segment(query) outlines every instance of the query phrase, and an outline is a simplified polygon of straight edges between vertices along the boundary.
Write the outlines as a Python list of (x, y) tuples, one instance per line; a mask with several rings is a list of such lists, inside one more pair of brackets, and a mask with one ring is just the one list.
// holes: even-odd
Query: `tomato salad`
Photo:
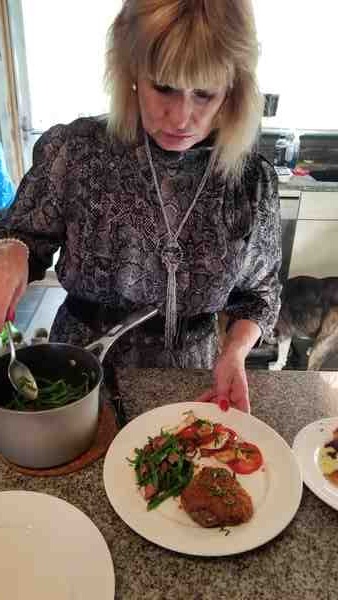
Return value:
[(194, 474), (195, 464), (204, 458), (212, 457), (224, 464), (235, 474), (248, 475), (259, 469), (263, 463), (263, 457), (258, 447), (254, 444), (242, 440), (234, 430), (220, 423), (213, 423), (208, 420), (196, 418), (193, 412), (189, 412), (181, 426), (169, 431), (161, 430), (160, 435), (153, 438), (149, 437), (146, 445), (141, 449), (135, 447), (135, 456), (133, 460), (127, 459), (134, 468), (138, 485), (146, 501), (148, 510), (155, 508), (169, 497), (179, 496), (191, 480)]

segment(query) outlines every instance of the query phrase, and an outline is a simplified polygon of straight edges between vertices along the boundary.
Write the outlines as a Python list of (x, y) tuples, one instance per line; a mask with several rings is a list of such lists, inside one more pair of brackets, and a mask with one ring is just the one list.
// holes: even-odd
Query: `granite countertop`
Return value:
[[(322, 502), (304, 486), (303, 496), (299, 510), (292, 522), (277, 538), (257, 549), (237, 556), (220, 558), (204, 558), (180, 555), (156, 546), (137, 535), (115, 514), (105, 494), (102, 476), (103, 459), (75, 474), (58, 477), (39, 478), (22, 475), (0, 461), (0, 490), (21, 489), (38, 491), (56, 495), (72, 503), (89, 516), (105, 537), (113, 558), (116, 578), (116, 600), (283, 600), (333, 600), (337, 597), (338, 569), (337, 512)], [(307, 424), (319, 418), (338, 415), (338, 373), (248, 371), (248, 375), (252, 406), (252, 414), (269, 424), (291, 445), (297, 432)], [(211, 372), (203, 370), (146, 370), (124, 369), (117, 372), (128, 418), (132, 418), (148, 409), (172, 402), (192, 400), (211, 383)]]
[(307, 175), (305, 176), (292, 176), (288, 181), (283, 183), (279, 183), (279, 191), (286, 190), (308, 191), (329, 192), (338, 192), (338, 182), (320, 181), (315, 180), (312, 176)]

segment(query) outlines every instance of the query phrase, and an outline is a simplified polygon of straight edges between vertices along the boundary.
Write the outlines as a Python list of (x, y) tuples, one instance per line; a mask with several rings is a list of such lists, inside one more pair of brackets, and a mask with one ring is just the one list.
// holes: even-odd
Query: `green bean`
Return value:
[(44, 378), (37, 378), (38, 391), (38, 395), (35, 401), (28, 400), (19, 392), (15, 392), (12, 397), (3, 407), (18, 410), (36, 410), (53, 408), (57, 408), (78, 400), (85, 396), (90, 390), (88, 373), (82, 373), (83, 381), (78, 385), (68, 384), (65, 380), (61, 379), (54, 381)]
[(189, 472), (182, 482), (178, 483), (172, 485), (172, 487), (161, 493), (157, 495), (148, 502), (147, 507), (148, 511), (158, 507), (163, 501), (170, 497), (174, 497), (178, 496), (191, 479), (193, 474), (193, 466), (191, 462)]
[[(148, 443), (143, 449), (135, 448), (135, 456), (133, 460), (127, 459), (135, 471), (138, 487), (144, 487), (151, 483), (157, 491), (155, 495), (148, 501), (147, 508), (149, 511), (155, 508), (165, 500), (171, 496), (178, 495), (190, 481), (193, 475), (193, 463), (187, 459), (184, 452), (177, 438), (172, 434), (161, 432), (161, 437), (165, 440), (160, 449), (154, 450), (152, 446), (153, 438), (148, 438)], [(174, 453), (177, 457), (177, 462), (171, 464), (169, 457)], [(166, 463), (166, 470), (162, 471), (161, 467), (164, 460)]]

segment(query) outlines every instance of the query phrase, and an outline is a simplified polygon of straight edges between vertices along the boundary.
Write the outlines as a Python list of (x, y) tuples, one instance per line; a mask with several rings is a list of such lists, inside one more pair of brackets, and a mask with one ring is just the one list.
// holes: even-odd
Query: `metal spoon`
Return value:
[(11, 357), (8, 369), (8, 377), (13, 387), (22, 395), (29, 400), (33, 401), (38, 397), (38, 386), (31, 372), (26, 365), (17, 360), (15, 347), (12, 336), (10, 323), (7, 321), (5, 325), (11, 352)]

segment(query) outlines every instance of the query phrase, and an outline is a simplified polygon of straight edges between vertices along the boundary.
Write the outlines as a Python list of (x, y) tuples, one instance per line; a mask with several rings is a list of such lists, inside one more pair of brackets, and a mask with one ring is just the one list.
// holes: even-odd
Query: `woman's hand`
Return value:
[(28, 277), (28, 253), (24, 246), (15, 242), (0, 243), (0, 331), (3, 327), (6, 319), (13, 320), (16, 307), (20, 299), (26, 290)]
[(222, 354), (218, 360), (214, 369), (214, 376), (215, 382), (213, 387), (200, 396), (197, 400), (204, 402), (213, 402), (219, 405), (222, 410), (226, 410), (231, 406), (245, 412), (250, 412), (250, 406), (248, 386), (245, 370), (245, 357), (242, 353), (235, 350), (233, 353), (231, 350), (225, 354)]
[(213, 387), (197, 398), (197, 401), (206, 402), (213, 402), (219, 405), (222, 410), (226, 410), (231, 406), (245, 412), (250, 412), (250, 406), (248, 386), (245, 368), (245, 361), (246, 357), (260, 336), (261, 330), (257, 324), (248, 320), (241, 320), (235, 322), (226, 336), (223, 348), (221, 354), (216, 363), (214, 370), (214, 383)]

